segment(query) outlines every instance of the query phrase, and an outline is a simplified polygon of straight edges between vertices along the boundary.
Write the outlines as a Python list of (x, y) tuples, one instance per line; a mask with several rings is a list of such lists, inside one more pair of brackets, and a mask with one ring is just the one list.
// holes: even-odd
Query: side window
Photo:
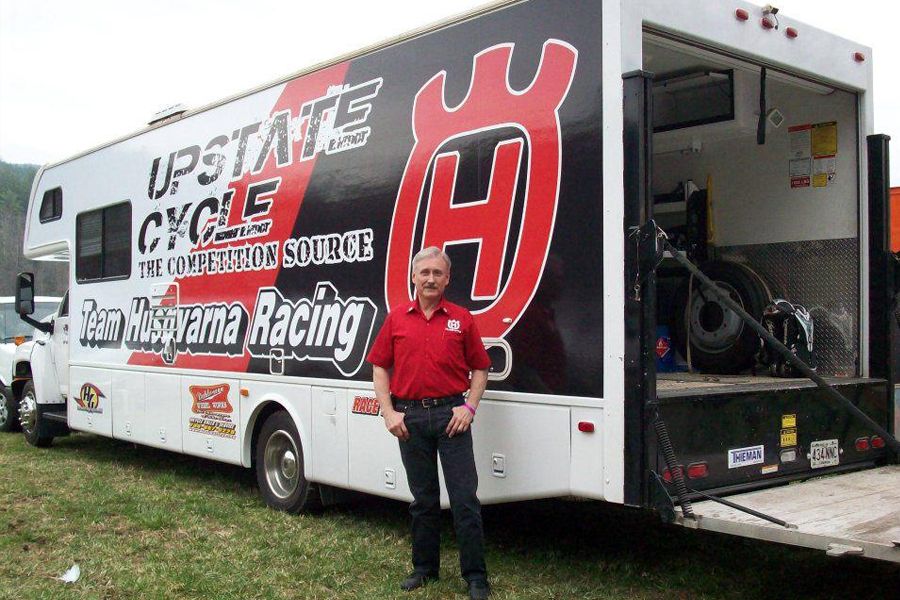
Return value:
[(129, 202), (119, 204), (79, 214), (76, 219), (76, 280), (81, 283), (113, 279), (129, 278), (131, 270), (131, 206)]
[(41, 223), (51, 222), (60, 219), (62, 215), (63, 201), (61, 186), (44, 192), (39, 213), (39, 219)]
[(68, 310), (69, 298), (69, 293), (67, 290), (62, 300), (59, 308), (59, 312), (58, 317), (65, 317), (69, 316)]

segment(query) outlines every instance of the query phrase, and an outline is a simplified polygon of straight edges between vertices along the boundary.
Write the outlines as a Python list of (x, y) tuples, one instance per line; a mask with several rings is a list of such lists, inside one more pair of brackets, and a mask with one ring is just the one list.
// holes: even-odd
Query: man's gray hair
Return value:
[(451, 261), (448, 255), (441, 249), (435, 246), (431, 246), (421, 250), (413, 257), (412, 264), (412, 272), (415, 273), (417, 264), (423, 260), (438, 257), (443, 259), (446, 264), (448, 272), (451, 270)]

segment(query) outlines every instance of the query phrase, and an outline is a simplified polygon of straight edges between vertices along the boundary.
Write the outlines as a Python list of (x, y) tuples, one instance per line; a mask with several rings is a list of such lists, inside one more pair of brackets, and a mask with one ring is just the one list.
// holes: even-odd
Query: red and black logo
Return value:
[[(455, 108), (445, 105), (445, 71), (439, 72), (419, 90), (415, 99), (412, 121), (415, 142), (406, 166), (395, 205), (386, 268), (386, 301), (391, 308), (410, 300), (409, 274), (412, 256), (422, 247), (466, 245), (477, 249), (470, 298), (477, 306), (473, 313), (483, 338), (502, 338), (521, 316), (538, 286), (552, 238), (560, 188), (562, 142), (558, 110), (567, 95), (574, 76), (578, 52), (572, 45), (552, 38), (544, 43), (540, 63), (531, 84), (523, 90), (511, 89), (508, 75), (514, 44), (501, 44), (485, 49), (475, 56), (468, 96)], [(486, 190), (468, 184), (485, 163), (490, 171)], [(483, 162), (465, 154), (474, 152), (488, 155)]]

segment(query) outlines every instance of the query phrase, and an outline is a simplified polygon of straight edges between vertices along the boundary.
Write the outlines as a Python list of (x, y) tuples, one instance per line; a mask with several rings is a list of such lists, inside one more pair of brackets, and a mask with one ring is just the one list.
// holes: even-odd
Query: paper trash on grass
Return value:
[(72, 583), (77, 582), (81, 574), (79, 565), (77, 563), (70, 567), (62, 576), (55, 578), (64, 583)]

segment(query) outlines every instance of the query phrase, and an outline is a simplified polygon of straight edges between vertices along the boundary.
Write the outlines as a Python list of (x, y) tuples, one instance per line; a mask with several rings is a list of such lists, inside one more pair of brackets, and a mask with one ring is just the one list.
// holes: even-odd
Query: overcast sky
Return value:
[[(193, 109), (334, 57), (484, 4), (483, 0), (414, 0), (305, 2), (294, 0), (156, 0), (149, 2), (94, 0), (0, 0), (0, 159), (15, 163), (49, 163), (141, 128), (157, 110), (179, 102)], [(784, 0), (775, 3), (783, 14), (873, 47), (875, 71), (875, 131), (894, 135), (894, 155), (900, 158), (900, 84), (895, 73), (900, 54), (900, 3), (871, 0)], [(896, 158), (892, 171), (893, 185), (900, 185), (900, 160)], [(730, 8), (728, 0), (697, 0), (699, 5), (720, 3)]]

